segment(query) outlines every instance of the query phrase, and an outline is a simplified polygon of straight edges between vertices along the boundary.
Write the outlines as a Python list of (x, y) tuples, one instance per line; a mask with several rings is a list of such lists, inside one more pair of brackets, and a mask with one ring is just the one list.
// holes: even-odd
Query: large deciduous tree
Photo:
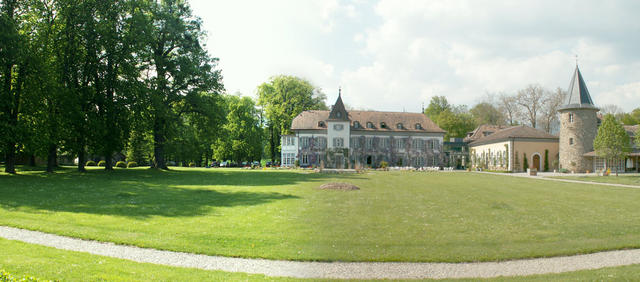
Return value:
[(149, 15), (145, 31), (138, 38), (146, 42), (144, 58), (145, 71), (150, 105), (150, 114), (154, 145), (154, 158), (152, 167), (166, 169), (165, 154), (165, 145), (171, 133), (171, 126), (180, 121), (180, 113), (175, 110), (176, 105), (182, 102), (186, 97), (203, 92), (216, 92), (222, 90), (221, 73), (213, 68), (217, 65), (217, 59), (209, 56), (203, 46), (204, 33), (201, 29), (201, 20), (193, 15), (187, 1), (175, 0), (149, 1)]
[[(606, 114), (604, 117), (593, 144), (597, 155), (605, 159), (605, 169), (609, 161), (614, 161), (624, 159), (624, 158), (630, 150), (630, 142), (628, 134), (620, 123), (616, 121), (615, 117), (611, 114)], [(616, 175), (619, 173), (616, 169)]]
[(471, 108), (470, 112), (474, 119), (476, 124), (504, 125), (505, 119), (501, 112), (495, 107), (491, 103), (483, 102), (478, 104)]
[(525, 88), (518, 91), (516, 102), (523, 110), (523, 118), (528, 121), (531, 127), (536, 128), (538, 119), (538, 116), (541, 111), (546, 98), (545, 91), (541, 86), (537, 85), (530, 85)]
[(260, 160), (262, 155), (262, 130), (260, 126), (260, 118), (254, 101), (248, 97), (242, 97), (238, 95), (226, 95), (224, 98), (226, 117), (226, 122), (221, 130), (223, 132), (214, 147), (214, 154), (217, 159), (222, 160), (232, 160), (237, 162), (246, 161)]
[(324, 110), (328, 109), (325, 103), (326, 99), (326, 95), (318, 88), (313, 85), (308, 81), (294, 76), (279, 75), (272, 77), (269, 81), (262, 84), (257, 88), (258, 98), (258, 104), (263, 107), (266, 116), (269, 136), (270, 154), (271, 159), (274, 160), (279, 157), (280, 136), (289, 132), (292, 120), (303, 111), (308, 110)]

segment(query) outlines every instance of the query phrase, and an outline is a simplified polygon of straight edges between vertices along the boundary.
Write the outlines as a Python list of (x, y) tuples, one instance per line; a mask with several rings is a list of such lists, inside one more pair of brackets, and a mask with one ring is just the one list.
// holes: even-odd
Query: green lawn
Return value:
[(603, 183), (613, 183), (618, 184), (633, 185), (640, 186), (640, 175), (635, 174), (633, 175), (625, 175), (621, 174), (618, 176), (613, 175), (607, 176), (570, 176), (552, 177), (555, 178), (584, 181)]
[[(219, 271), (209, 271), (196, 269), (164, 266), (145, 263), (141, 263), (78, 252), (59, 250), (53, 248), (0, 239), (0, 270), (4, 269), (16, 277), (31, 276), (42, 279), (65, 281), (254, 281), (258, 280), (281, 281), (299, 281), (300, 279), (273, 277), (240, 273), (230, 273)], [(630, 266), (616, 267), (556, 274), (538, 275), (522, 277), (511, 277), (491, 279), (483, 279), (487, 281), (546, 281), (569, 280), (573, 281), (618, 280), (635, 281), (640, 280), (640, 264)], [(477, 281), (480, 279), (463, 279), (458, 281)], [(317, 278), (312, 281), (322, 281)], [(451, 281), (446, 279), (441, 281)]]
[[(163, 249), (215, 255), (301, 260), (342, 261), (440, 261), (444, 262), (483, 261), (576, 254), (604, 250), (640, 247), (640, 190), (556, 182), (495, 175), (468, 173), (377, 172), (355, 175), (328, 175), (289, 171), (251, 171), (232, 169), (201, 169), (177, 168), (171, 171), (141, 169), (120, 169), (110, 173), (95, 169), (82, 175), (67, 169), (51, 175), (35, 171), (12, 175), (0, 174), (0, 224), (89, 239)], [(329, 191), (313, 189), (321, 184), (336, 181), (350, 182), (361, 187), (359, 191)]]

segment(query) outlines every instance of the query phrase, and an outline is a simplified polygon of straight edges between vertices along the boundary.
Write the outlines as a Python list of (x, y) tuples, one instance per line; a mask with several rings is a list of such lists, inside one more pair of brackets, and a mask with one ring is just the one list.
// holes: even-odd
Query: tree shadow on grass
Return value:
[[(69, 169), (53, 174), (37, 173), (18, 175), (0, 175), (0, 207), (7, 210), (20, 210), (30, 212), (68, 212), (143, 218), (154, 216), (180, 217), (185, 216), (196, 216), (210, 213), (212, 208), (221, 207), (246, 206), (258, 205), (282, 200), (295, 199), (300, 197), (282, 192), (279, 186), (311, 182), (320, 182), (330, 178), (326, 175), (276, 171), (200, 170), (162, 171), (146, 169), (127, 170), (123, 169), (107, 172), (98, 169), (82, 174)], [(230, 188), (219, 189), (219, 186), (239, 186), (240, 189)], [(347, 178), (359, 178), (356, 176), (343, 176)], [(273, 186), (258, 189), (258, 186)]]

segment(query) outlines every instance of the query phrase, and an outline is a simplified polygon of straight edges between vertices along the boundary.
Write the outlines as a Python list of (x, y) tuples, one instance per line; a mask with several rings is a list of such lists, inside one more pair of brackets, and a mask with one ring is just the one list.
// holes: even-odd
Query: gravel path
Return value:
[(306, 262), (235, 258), (203, 255), (157, 250), (77, 239), (34, 231), (0, 226), (0, 237), (8, 239), (57, 248), (147, 263), (232, 272), (240, 272), (300, 278), (376, 279), (382, 278), (393, 279), (432, 278), (483, 278), (503, 276), (515, 276), (564, 272), (634, 264), (640, 264), (640, 249), (613, 251), (574, 256), (532, 259), (497, 262), (465, 263), (412, 263), (390, 262), (381, 263), (369, 262)]
[(538, 173), (538, 176), (531, 176), (525, 173), (507, 173), (485, 172), (474, 172), (476, 173), (485, 174), (489, 174), (505, 176), (519, 177), (537, 179), (542, 180), (573, 183), (583, 184), (600, 185), (609, 186), (629, 188), (633, 188), (640, 189), (640, 186), (636, 185), (621, 184), (613, 183), (607, 183), (587, 181), (576, 180), (555, 178), (549, 178), (555, 176), (561, 176), (565, 177), (570, 176), (586, 176), (595, 177), (595, 176), (584, 174), (570, 174), (570, 175), (558, 173)]

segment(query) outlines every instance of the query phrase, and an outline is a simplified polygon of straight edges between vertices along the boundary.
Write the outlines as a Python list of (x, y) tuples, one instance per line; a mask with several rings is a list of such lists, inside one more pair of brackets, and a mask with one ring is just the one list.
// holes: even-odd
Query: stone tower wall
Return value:
[[(578, 172), (593, 171), (593, 160), (583, 157), (583, 154), (593, 151), (593, 142), (596, 136), (598, 128), (597, 123), (596, 109), (567, 109), (560, 111), (560, 124), (561, 122), (559, 141), (560, 167), (572, 171)], [(570, 114), (573, 113), (573, 122), (570, 122)], [(570, 144), (570, 138), (573, 138), (573, 145)]]

